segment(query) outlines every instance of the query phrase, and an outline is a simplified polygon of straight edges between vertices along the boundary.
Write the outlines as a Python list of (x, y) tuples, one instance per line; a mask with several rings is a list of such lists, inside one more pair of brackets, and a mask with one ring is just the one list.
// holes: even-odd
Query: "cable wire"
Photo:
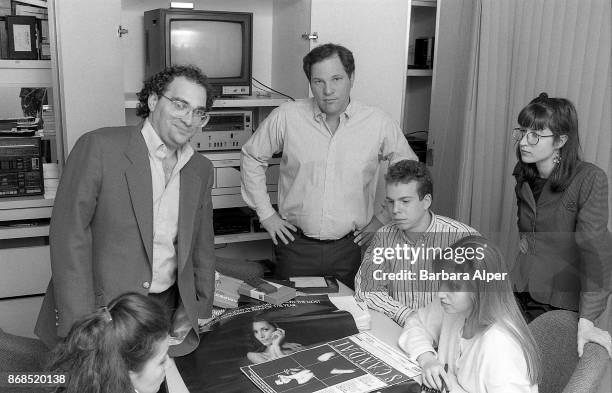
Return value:
[(293, 101), (295, 101), (296, 100), (292, 97), (288, 95), (274, 89), (268, 86), (256, 79), (257, 78), (252, 77), (252, 80), (258, 83), (271, 91), (281, 95), (290, 99)]

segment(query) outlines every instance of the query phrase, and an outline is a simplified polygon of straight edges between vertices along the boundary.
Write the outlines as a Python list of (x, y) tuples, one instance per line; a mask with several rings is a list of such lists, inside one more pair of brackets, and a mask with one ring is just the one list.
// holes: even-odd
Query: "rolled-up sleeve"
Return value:
[(244, 200), (248, 206), (255, 210), (261, 222), (272, 215), (276, 212), (272, 206), (267, 190), (266, 181), (266, 171), (268, 166), (268, 162), (273, 155), (282, 151), (286, 122), (284, 121), (285, 117), (282, 111), (282, 106), (274, 110), (260, 125), (257, 130), (242, 148), (241, 153), (241, 193)]

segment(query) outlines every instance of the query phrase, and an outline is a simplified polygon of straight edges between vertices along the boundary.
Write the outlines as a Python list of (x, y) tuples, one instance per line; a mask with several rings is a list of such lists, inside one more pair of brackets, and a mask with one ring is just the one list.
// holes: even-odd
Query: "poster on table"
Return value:
[(298, 297), (294, 300), (278, 305), (274, 305), (253, 300), (249, 304), (230, 310), (212, 320), (206, 327), (209, 331), (201, 334), (199, 347), (189, 355), (175, 358), (177, 366), (186, 385), (190, 392), (240, 393), (257, 392), (261, 391), (241, 372), (240, 367), (252, 365), (254, 361), (265, 361), (269, 350), (265, 344), (269, 344), (270, 338), (264, 339), (262, 335), (268, 334), (273, 330), (281, 330), (283, 334), (282, 352), (287, 353), (311, 347), (358, 333), (354, 320), (348, 312), (338, 310), (325, 295)]
[(298, 351), (276, 359), (254, 365), (242, 367), (242, 371), (265, 393), (342, 393), (346, 392), (357, 393), (369, 393), (401, 384), (401, 392), (420, 391), (419, 385), (412, 379), (421, 373), (419, 366), (413, 362), (402, 352), (386, 344), (371, 334), (365, 332)]

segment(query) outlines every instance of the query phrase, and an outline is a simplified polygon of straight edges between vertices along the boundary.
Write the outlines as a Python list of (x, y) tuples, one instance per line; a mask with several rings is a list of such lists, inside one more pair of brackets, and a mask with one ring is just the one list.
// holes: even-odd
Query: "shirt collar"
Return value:
[(425, 233), (433, 232), (435, 228), (435, 223), (437, 219), (437, 217), (430, 209), (429, 212), (431, 219), (430, 223), (428, 227), (425, 231)]
[[(147, 117), (144, 122), (141, 132), (145, 141), (148, 150), (150, 155), (160, 160), (162, 160), (174, 152), (166, 146), (152, 126)], [(193, 154), (193, 147), (188, 143), (179, 148), (177, 151), (177, 157), (179, 162), (186, 162)]]
[[(312, 98), (312, 106), (315, 120), (316, 119), (325, 120), (326, 116), (327, 115), (323, 112), (322, 112), (314, 98)], [(344, 115), (347, 121), (348, 120), (353, 116), (354, 112), (354, 106), (352, 101), (349, 97), (349, 103), (342, 114), (340, 115)]]
[[(437, 217), (430, 209), (428, 213), (429, 213), (431, 220), (426, 230), (419, 235), (417, 239), (413, 241), (410, 239), (408, 237), (404, 231), (398, 227), (397, 228), (402, 234), (404, 238), (408, 243), (409, 244), (415, 244), (422, 241), (425, 241), (430, 234), (435, 231), (435, 223), (437, 219)], [(396, 225), (398, 224), (393, 224)]]

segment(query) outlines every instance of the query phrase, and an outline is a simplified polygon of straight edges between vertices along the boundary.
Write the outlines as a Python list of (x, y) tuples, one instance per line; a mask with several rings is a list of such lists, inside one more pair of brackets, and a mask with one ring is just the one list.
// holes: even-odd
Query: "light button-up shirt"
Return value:
[[(279, 215), (303, 230), (307, 236), (323, 240), (340, 238), (352, 231), (363, 228), (374, 217), (376, 193), (383, 191), (379, 185), (379, 169), (383, 161), (394, 162), (403, 159), (417, 159), (398, 126), (388, 115), (379, 109), (352, 100), (340, 117), (340, 124), (333, 134), (326, 123), (324, 116), (313, 98), (284, 104), (274, 110), (260, 125), (255, 133), (242, 148), (241, 161), (242, 196), (246, 203), (255, 210), (262, 221), (275, 213), (267, 193), (265, 172), (268, 160), (276, 153), (282, 152), (278, 190)], [(377, 215), (383, 223), (389, 221), (382, 212)]]
[(177, 250), (178, 220), (180, 185), (180, 171), (194, 154), (193, 149), (188, 143), (176, 151), (177, 161), (167, 181), (162, 162), (169, 156), (175, 154), (175, 151), (167, 148), (150, 123), (147, 118), (143, 126), (142, 132), (149, 154), (148, 154), (151, 170), (153, 196), (153, 251), (152, 278), (149, 290), (153, 293), (159, 293), (165, 291), (175, 283), (177, 271)]

